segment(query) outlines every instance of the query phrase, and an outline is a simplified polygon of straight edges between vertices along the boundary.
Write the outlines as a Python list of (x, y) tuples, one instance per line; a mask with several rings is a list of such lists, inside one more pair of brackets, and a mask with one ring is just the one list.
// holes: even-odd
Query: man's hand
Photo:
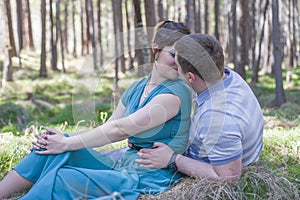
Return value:
[(173, 153), (173, 151), (169, 146), (165, 144), (160, 142), (157, 142), (153, 144), (153, 149), (142, 149), (137, 153), (142, 159), (136, 159), (135, 162), (139, 163), (141, 166), (149, 168), (166, 168), (169, 163), (171, 157)]

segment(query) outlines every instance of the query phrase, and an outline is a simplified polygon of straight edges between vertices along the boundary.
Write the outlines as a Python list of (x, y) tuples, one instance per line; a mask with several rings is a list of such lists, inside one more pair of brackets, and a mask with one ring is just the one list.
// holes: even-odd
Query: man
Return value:
[(263, 144), (262, 136), (263, 134), (263, 115), (259, 104), (254, 94), (246, 82), (236, 73), (228, 68), (224, 68), (224, 59), (223, 50), (219, 42), (212, 36), (205, 34), (193, 34), (182, 37), (175, 45), (176, 55), (176, 61), (179, 67), (179, 72), (181, 76), (185, 81), (197, 94), (195, 101), (196, 104), (190, 130), (189, 147), (184, 155), (175, 154), (171, 148), (163, 143), (154, 143), (153, 149), (141, 149), (138, 153), (141, 158), (135, 161), (145, 167), (154, 168), (161, 168), (170, 167), (187, 175), (219, 180), (234, 180), (240, 177), (242, 169), (249, 165), (257, 161), (262, 150)]

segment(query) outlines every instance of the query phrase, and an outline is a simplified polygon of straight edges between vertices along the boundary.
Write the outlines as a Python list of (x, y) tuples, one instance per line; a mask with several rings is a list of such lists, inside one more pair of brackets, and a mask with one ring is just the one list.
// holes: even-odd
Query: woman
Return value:
[[(184, 23), (169, 21), (159, 23), (156, 27), (152, 43), (152, 61), (153, 69), (150, 75), (138, 82), (133, 83), (125, 92), (112, 116), (108, 122), (91, 130), (78, 134), (64, 135), (57, 131), (48, 129), (49, 135), (37, 136), (38, 140), (33, 151), (18, 164), (0, 183), (0, 199), (23, 189), (31, 187), (28, 193), (21, 199), (76, 199), (80, 198), (91, 199), (112, 199), (116, 193), (126, 199), (136, 199), (140, 193), (154, 194), (166, 190), (182, 176), (167, 168), (155, 170), (143, 167), (135, 162), (138, 157), (137, 153), (140, 148), (152, 148), (154, 142), (162, 142), (168, 144), (176, 153), (183, 153), (187, 145), (190, 116), (191, 96), (190, 91), (185, 85), (183, 81), (179, 79), (178, 68), (175, 62), (173, 45), (181, 36), (191, 33)], [(101, 154), (89, 148), (103, 146), (103, 145), (122, 140), (128, 138), (131, 148), (125, 151), (119, 160), (115, 160), (106, 155)]]

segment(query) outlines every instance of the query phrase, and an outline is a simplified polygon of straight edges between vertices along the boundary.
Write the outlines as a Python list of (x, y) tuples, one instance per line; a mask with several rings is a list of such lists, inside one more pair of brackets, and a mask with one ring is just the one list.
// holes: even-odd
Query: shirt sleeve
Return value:
[(207, 111), (201, 118), (201, 135), (203, 143), (203, 147), (205, 150), (209, 160), (212, 165), (219, 165), (226, 164), (239, 158), (242, 154), (242, 138), (241, 131), (238, 124), (237, 124), (234, 116), (229, 115), (224, 112), (220, 111)]

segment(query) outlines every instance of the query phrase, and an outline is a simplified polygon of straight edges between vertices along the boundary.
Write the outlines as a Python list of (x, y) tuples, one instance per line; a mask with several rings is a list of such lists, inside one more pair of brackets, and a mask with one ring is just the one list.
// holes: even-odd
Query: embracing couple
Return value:
[[(258, 101), (246, 82), (236, 73), (228, 68), (224, 67), (224, 57), (223, 50), (219, 42), (213, 36), (205, 34), (192, 34), (184, 22), (164, 21), (156, 25), (152, 41), (151, 62), (152, 71), (148, 76), (139, 81), (133, 83), (124, 93), (115, 111), (107, 122), (95, 128), (78, 133), (63, 134), (56, 130), (49, 129), (44, 133), (36, 135), (37, 141), (33, 143), (33, 150), (16, 166), (4, 178), (0, 183), (0, 199), (4, 199), (12, 194), (31, 188), (21, 199), (112, 199), (119, 195), (126, 199), (137, 199), (140, 194), (154, 194), (168, 190), (175, 183), (186, 175), (219, 180), (234, 180), (240, 177), (242, 169), (258, 160), (263, 146), (262, 136), (263, 132), (263, 115)], [(128, 138), (128, 148), (118, 149), (108, 153), (98, 152), (91, 149)]]

